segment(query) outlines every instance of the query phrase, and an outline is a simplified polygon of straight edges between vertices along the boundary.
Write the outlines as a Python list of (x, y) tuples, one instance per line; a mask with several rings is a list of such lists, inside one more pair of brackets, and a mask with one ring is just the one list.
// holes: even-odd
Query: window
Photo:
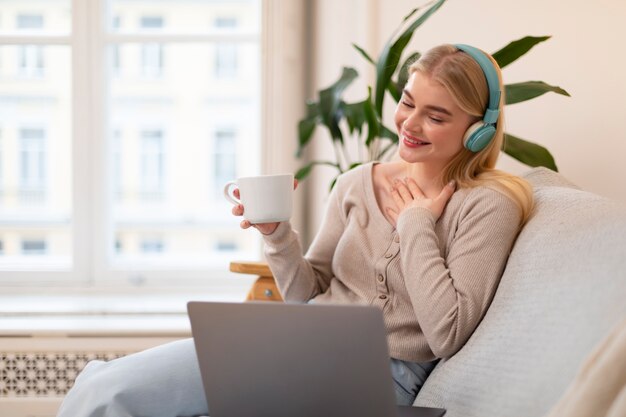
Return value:
[(221, 29), (232, 29), (236, 28), (237, 24), (237, 18), (233, 16), (218, 16), (215, 20), (214, 25), (216, 28)]
[[(0, 158), (2, 189), (0, 222), (12, 231), (1, 237), (0, 285), (17, 283), (62, 284), (117, 286), (206, 285), (229, 276), (228, 263), (234, 259), (259, 259), (261, 238), (240, 229), (225, 200), (209, 192), (218, 179), (260, 174), (261, 8), (261, 0), (161, 0), (157, 2), (118, 0), (64, 0), (28, 2), (21, 0), (2, 0), (2, 22), (10, 22), (0, 27), (0, 120), (2, 131)], [(229, 44), (238, 50), (236, 71), (230, 71), (233, 82), (226, 86), (209, 75), (215, 59), (209, 52), (219, 44)]]
[(39, 128), (24, 128), (20, 130), (19, 138), (20, 140), (20, 155), (19, 159), (20, 167), (20, 198), (23, 203), (38, 202), (44, 199), (46, 180), (46, 164), (45, 135), (44, 130)]
[(237, 71), (237, 46), (230, 43), (221, 43), (216, 45), (215, 69), (215, 73), (218, 78), (235, 78)]
[(236, 155), (235, 151), (236, 141), (236, 137), (234, 129), (220, 129), (215, 132), (213, 161), (214, 171), (214, 183), (213, 192), (216, 196), (222, 193), (222, 188), (225, 183), (236, 178)]
[(160, 197), (163, 192), (164, 180), (164, 161), (163, 138), (163, 130), (145, 130), (141, 132), (141, 183), (142, 195), (147, 198), (156, 197)]
[(141, 252), (145, 254), (157, 254), (163, 252), (164, 247), (163, 243), (159, 238), (155, 238), (148, 239), (142, 240), (141, 245)]
[(44, 25), (43, 24), (43, 17), (40, 15), (22, 14), (17, 15), (17, 25), (18, 29), (42, 29)]
[[(110, 45), (110, 52), (111, 74), (113, 76), (120, 76), (121, 61), (120, 50), (119, 45)], [(112, 21), (112, 28), (115, 30), (119, 30), (121, 27), (121, 20), (120, 16), (115, 16)]]
[(47, 246), (45, 240), (32, 239), (30, 240), (23, 240), (21, 245), (22, 255), (45, 255), (47, 250)]
[[(18, 59), (19, 65), (19, 74), (28, 77), (39, 77), (43, 76), (44, 68), (44, 51), (42, 46), (36, 45), (24, 45), (19, 47), (19, 55)], [(30, 31), (43, 29), (44, 25), (43, 18), (41, 15), (23, 15), (21, 14), (17, 16), (17, 25), (18, 30), (28, 30)]]
[(116, 198), (118, 199), (123, 197), (123, 184), (122, 180), (123, 176), (122, 167), (122, 158), (121, 129), (114, 129), (113, 134), (111, 139), (112, 143), (112, 160), (113, 188), (113, 192)]
[[(163, 67), (163, 47), (160, 43), (147, 43), (142, 46), (142, 72), (145, 77), (158, 77), (162, 75)], [(161, 29), (163, 26), (163, 20), (161, 17), (153, 16), (143, 17), (142, 16), (140, 25), (142, 29), (150, 31)]]
[(3, 177), (4, 179), (3, 166), (4, 168), (3, 159), (3, 144), (2, 135), (3, 131), (0, 127), (0, 201), (3, 197), (4, 191)]
[(229, 241), (219, 241), (216, 246), (216, 250), (222, 252), (233, 252), (237, 249), (237, 245), (235, 242)]
[[(238, 49), (236, 44), (228, 42), (221, 42), (216, 44), (215, 49), (215, 75), (219, 78), (233, 78), (236, 76), (237, 68), (237, 59)], [(218, 16), (214, 21), (214, 25), (217, 30), (234, 30), (237, 26), (237, 19), (233, 17)]]

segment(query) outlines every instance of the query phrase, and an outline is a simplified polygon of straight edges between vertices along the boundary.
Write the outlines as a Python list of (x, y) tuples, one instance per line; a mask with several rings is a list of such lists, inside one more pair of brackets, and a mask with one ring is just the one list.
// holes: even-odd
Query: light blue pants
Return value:
[[(88, 363), (65, 398), (59, 410), (58, 417), (167, 417), (208, 415), (208, 410), (192, 338), (170, 343), (107, 362), (95, 361)], [(418, 364), (391, 359), (391, 367), (398, 405), (411, 405), (423, 383), (434, 366), (434, 363)]]

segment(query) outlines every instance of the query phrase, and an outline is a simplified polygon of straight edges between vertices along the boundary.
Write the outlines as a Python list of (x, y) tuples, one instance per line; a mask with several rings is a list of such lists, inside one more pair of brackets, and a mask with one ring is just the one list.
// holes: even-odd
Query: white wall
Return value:
[[(469, 43), (493, 53), (511, 41), (527, 35), (553, 35), (551, 39), (537, 46), (522, 58), (503, 70), (505, 83), (538, 80), (563, 87), (571, 94), (571, 98), (550, 93), (528, 102), (507, 107), (506, 114), (507, 131), (520, 137), (540, 143), (551, 151), (562, 174), (586, 190), (626, 203), (626, 140), (624, 111), (626, 107), (626, 56), (623, 52), (626, 35), (626, 3), (622, 0), (600, 0), (591, 3), (580, 0), (527, 0), (522, 2), (509, 0), (449, 0), (417, 31), (407, 50), (423, 51), (441, 43)], [(405, 14), (421, 3), (414, 0), (345, 0), (341, 2), (316, 0), (313, 40), (314, 70), (311, 87), (316, 90), (333, 82), (343, 65), (359, 65), (367, 71), (360, 71), (371, 84), (373, 74), (351, 47), (350, 42), (357, 42), (375, 56)], [(316, 202), (312, 209), (309, 230), (316, 231), (327, 192), (325, 174), (318, 169), (315, 184), (308, 190), (310, 199)], [(500, 162), (501, 168), (517, 174), (528, 168), (505, 155)], [(362, 83), (349, 92), (360, 98), (365, 91)], [(386, 108), (386, 119), (392, 114), (392, 108)], [(318, 153), (328, 152), (321, 148)]]

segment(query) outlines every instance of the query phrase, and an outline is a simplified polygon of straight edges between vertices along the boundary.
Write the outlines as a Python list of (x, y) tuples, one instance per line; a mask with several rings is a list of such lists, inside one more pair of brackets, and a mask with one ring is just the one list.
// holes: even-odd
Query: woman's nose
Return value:
[(421, 130), (421, 122), (420, 120), (414, 112), (413, 112), (408, 115), (408, 116), (403, 123), (403, 128), (409, 132), (420, 132)]

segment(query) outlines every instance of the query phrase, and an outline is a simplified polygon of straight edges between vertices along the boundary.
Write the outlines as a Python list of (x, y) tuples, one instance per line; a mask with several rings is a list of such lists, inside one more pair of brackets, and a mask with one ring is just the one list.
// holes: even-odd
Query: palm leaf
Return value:
[(540, 145), (522, 139), (507, 133), (505, 133), (504, 152), (521, 162), (531, 167), (543, 166), (558, 172), (558, 170), (553, 157), (547, 149)]
[(308, 176), (311, 172), (314, 167), (318, 165), (324, 165), (331, 166), (340, 170), (339, 165), (333, 162), (329, 161), (314, 161), (307, 164), (298, 170), (294, 176), (298, 181), (302, 180)]
[(341, 115), (338, 111), (341, 104), (341, 97), (346, 88), (358, 77), (357, 71), (352, 68), (344, 67), (340, 78), (331, 86), (319, 92), (319, 110), (322, 122), (328, 129), (333, 139), (343, 142), (343, 135), (339, 126)]
[(526, 82), (505, 85), (505, 96), (507, 105), (523, 102), (537, 97), (549, 92), (552, 92), (566, 96), (571, 96), (568, 92), (557, 86), (553, 86), (541, 81), (530, 81)]
[(503, 68), (516, 60), (525, 54), (536, 45), (550, 38), (550, 36), (545, 36), (537, 37), (528, 36), (511, 42), (507, 45), (493, 54), (492, 55), (500, 67)]
[(298, 126), (298, 131), (299, 141), (296, 156), (300, 158), (304, 149), (309, 142), (319, 121), (319, 108), (317, 102), (307, 101), (307, 114), (305, 118), (299, 121)]
[(376, 64), (366, 51), (364, 49), (353, 43), (352, 42), (352, 46), (369, 62), (374, 65), (376, 65)]
[[(418, 18), (412, 22), (406, 30), (391, 44), (391, 40), (386, 43), (381, 53), (377, 62), (377, 69), (375, 93), (375, 109), (378, 115), (382, 117), (382, 108), (385, 91), (387, 90), (392, 77), (396, 70), (403, 51), (410, 40), (415, 30), (443, 5), (446, 0), (438, 0)], [(408, 17), (412, 16), (411, 13)]]

